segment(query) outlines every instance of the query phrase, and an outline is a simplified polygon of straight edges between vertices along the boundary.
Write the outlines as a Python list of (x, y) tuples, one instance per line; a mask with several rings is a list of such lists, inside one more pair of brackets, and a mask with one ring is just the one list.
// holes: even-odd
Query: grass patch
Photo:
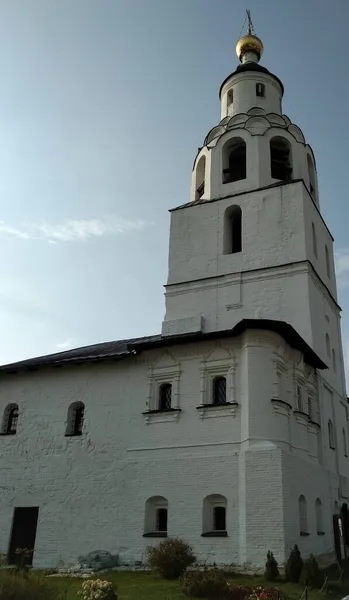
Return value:
[[(143, 572), (111, 571), (113, 572), (101, 574), (99, 578), (111, 581), (116, 585), (119, 598), (119, 600), (189, 600), (186, 596), (181, 593), (178, 581), (170, 581), (162, 579), (155, 574), (148, 572)], [(287, 596), (287, 600), (299, 600), (305, 587), (299, 585), (280, 581), (273, 583), (266, 581), (264, 577), (243, 575), (236, 575), (228, 578), (237, 585), (246, 585), (251, 586), (262, 585), (268, 587), (276, 587)], [(329, 587), (329, 595), (321, 594), (315, 590), (308, 590), (308, 600), (323, 600), (328, 597), (334, 600), (340, 599), (347, 594), (348, 586), (348, 582), (335, 583), (330, 582)], [(81, 587), (82, 579), (70, 578), (53, 578), (49, 580), (55, 583), (59, 589), (67, 589), (67, 596), (66, 600), (78, 600), (77, 592)]]

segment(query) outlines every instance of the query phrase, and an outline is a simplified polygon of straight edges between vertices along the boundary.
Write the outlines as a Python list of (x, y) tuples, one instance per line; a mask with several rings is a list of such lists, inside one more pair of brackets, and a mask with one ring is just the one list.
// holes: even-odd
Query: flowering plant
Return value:
[(91, 579), (85, 580), (82, 584), (82, 589), (77, 593), (83, 600), (118, 600), (118, 596), (112, 583), (105, 580), (97, 579)]
[(256, 586), (251, 590), (251, 594), (248, 596), (248, 600), (281, 600), (282, 596), (280, 592), (277, 588), (268, 588), (260, 586)]

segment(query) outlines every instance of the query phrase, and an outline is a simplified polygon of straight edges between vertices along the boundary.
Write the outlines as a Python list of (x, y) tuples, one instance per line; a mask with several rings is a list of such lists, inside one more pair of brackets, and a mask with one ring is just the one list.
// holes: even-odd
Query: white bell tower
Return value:
[(338, 305), (333, 253), (333, 238), (320, 212), (317, 179), (314, 155), (301, 130), (282, 111), (283, 85), (279, 78), (259, 64), (264, 45), (257, 36), (250, 33), (238, 40), (237, 53), (241, 64), (223, 82), (220, 89), (221, 121), (207, 134), (194, 162), (189, 203), (171, 209), (171, 222), (168, 281), (166, 287), (166, 311), (162, 335), (225, 331), (244, 319), (267, 319), (287, 322), (295, 329), (331, 369), (325, 376), (335, 383), (341, 396), (345, 395), (344, 373), (340, 332), (340, 309)]

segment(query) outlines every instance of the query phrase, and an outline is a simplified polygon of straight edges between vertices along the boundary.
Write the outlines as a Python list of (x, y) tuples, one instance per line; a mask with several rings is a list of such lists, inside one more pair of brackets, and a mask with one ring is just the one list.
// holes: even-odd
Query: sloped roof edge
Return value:
[(181, 344), (233, 337), (238, 337), (246, 331), (252, 329), (271, 331), (277, 333), (292, 347), (298, 350), (303, 354), (305, 362), (317, 369), (326, 369), (327, 366), (291, 325), (283, 321), (260, 319), (243, 319), (233, 329), (204, 333), (195, 333), (167, 336), (156, 335), (97, 344), (50, 355), (32, 358), (18, 362), (0, 366), (0, 373), (15, 373), (47, 367), (78, 365), (95, 362), (124, 359), (130, 356), (138, 354), (144, 351), (161, 347), (167, 347)]

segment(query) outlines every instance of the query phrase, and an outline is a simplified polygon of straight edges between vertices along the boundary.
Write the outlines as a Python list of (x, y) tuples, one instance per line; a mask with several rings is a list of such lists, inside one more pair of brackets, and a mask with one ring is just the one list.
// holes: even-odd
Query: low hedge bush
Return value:
[(190, 545), (182, 540), (169, 538), (164, 540), (159, 545), (147, 548), (148, 564), (151, 569), (158, 572), (163, 577), (167, 579), (176, 579), (182, 576), (188, 567), (196, 562), (196, 558)]

